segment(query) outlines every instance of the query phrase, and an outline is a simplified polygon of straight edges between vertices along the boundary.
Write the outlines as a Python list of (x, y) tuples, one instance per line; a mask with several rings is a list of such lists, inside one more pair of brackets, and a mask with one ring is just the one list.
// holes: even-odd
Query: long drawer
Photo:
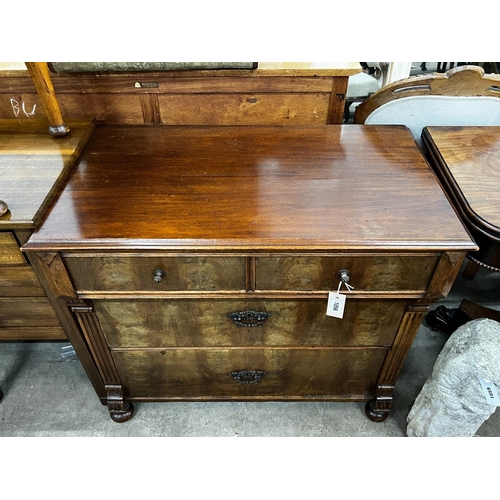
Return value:
[(62, 340), (67, 338), (58, 318), (43, 289), (36, 275), (20, 249), (18, 241), (11, 231), (1, 231), (0, 236), (0, 340), (5, 341), (32, 340)]
[(348, 298), (343, 319), (326, 316), (326, 299), (219, 300), (211, 299), (135, 300), (94, 300), (93, 304), (106, 340), (110, 347), (226, 346), (295, 346), (299, 345), (322, 346), (390, 346), (394, 338), (406, 305), (405, 300), (369, 300)]
[(316, 125), (326, 123), (330, 96), (326, 93), (306, 93), (300, 94), (279, 92), (268, 94), (228, 94), (224, 93), (188, 94), (159, 94), (158, 99), (163, 125), (257, 125), (261, 124), (284, 125)]
[(8, 297), (6, 298), (0, 298), (0, 328), (5, 327), (29, 327), (33, 328), (42, 327), (60, 327), (59, 321), (54, 310), (46, 297)]
[(24, 296), (29, 297), (39, 296), (44, 297), (45, 293), (41, 286), (35, 273), (32, 268), (27, 265), (23, 266), (2, 266), (0, 269), (0, 297), (15, 296), (20, 297)]
[(373, 393), (377, 377), (387, 352), (385, 348), (360, 349), (352, 348), (312, 348), (292, 349), (266, 348), (196, 349), (165, 349), (113, 351), (113, 357), (122, 381), (131, 398), (149, 398), (153, 399), (170, 398), (257, 399), (261, 397), (290, 398), (345, 399), (365, 398)]
[[(193, 257), (129, 256), (74, 256), (70, 254), (65, 256), (65, 262), (71, 277), (78, 291), (186, 291), (190, 292), (217, 291), (241, 291), (247, 289), (248, 266), (249, 260), (244, 257)], [(254, 286), (258, 290), (321, 291), (336, 290), (339, 282), (338, 270), (345, 269), (349, 270), (352, 285), (359, 291), (425, 291), (440, 257), (432, 255), (420, 256), (383, 256), (355, 256), (309, 257), (290, 256), (278, 257), (256, 257)]]

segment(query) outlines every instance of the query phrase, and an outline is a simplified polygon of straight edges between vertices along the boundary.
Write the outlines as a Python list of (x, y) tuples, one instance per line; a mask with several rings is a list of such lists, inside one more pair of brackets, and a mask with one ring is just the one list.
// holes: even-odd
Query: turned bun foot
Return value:
[(365, 409), (365, 413), (367, 417), (371, 420), (375, 422), (382, 422), (386, 420), (389, 414), (389, 411), (378, 411), (373, 409), (372, 406), (372, 402), (370, 401), (366, 404)]
[(110, 411), (110, 416), (112, 420), (118, 423), (122, 423), (127, 421), (134, 415), (135, 411), (135, 409), (132, 403), (129, 403), (128, 406), (127, 410), (123, 411)]

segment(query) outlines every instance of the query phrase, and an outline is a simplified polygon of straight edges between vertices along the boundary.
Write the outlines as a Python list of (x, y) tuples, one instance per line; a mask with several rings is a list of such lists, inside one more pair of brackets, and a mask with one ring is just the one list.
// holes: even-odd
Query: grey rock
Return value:
[(472, 437), (481, 426), (497, 408), (486, 401), (478, 376), (495, 384), (497, 391), (500, 384), (500, 323), (487, 319), (479, 319), (467, 323), (456, 330), (449, 338), (435, 362), (432, 374), (423, 387), (407, 417), (407, 437)]

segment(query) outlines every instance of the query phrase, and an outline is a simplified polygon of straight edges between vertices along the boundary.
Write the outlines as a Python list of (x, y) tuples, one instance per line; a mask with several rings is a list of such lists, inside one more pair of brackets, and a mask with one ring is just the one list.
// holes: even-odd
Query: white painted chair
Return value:
[(406, 78), (387, 85), (371, 96), (357, 107), (354, 116), (354, 124), (402, 124), (410, 129), (418, 145), (422, 148), (421, 137), (422, 129), (426, 126), (477, 126), (500, 125), (500, 74), (485, 74), (481, 67), (466, 65), (454, 68), (445, 73), (436, 73)]

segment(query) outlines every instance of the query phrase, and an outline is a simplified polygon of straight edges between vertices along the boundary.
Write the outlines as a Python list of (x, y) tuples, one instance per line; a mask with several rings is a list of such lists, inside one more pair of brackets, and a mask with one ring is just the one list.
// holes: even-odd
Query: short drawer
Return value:
[(34, 328), (41, 327), (61, 327), (55, 312), (47, 298), (41, 297), (28, 297), (24, 298), (12, 297), (10, 298), (0, 298), (0, 327), (30, 327)]
[(231, 257), (129, 257), (111, 256), (99, 257), (65, 256), (66, 265), (75, 285), (79, 291), (191, 291), (244, 290), (246, 285), (246, 273), (245, 258)]
[(350, 275), (350, 284), (358, 291), (421, 291), (426, 290), (438, 261), (439, 256), (389, 256), (343, 257), (257, 257), (256, 262), (256, 287), (260, 290), (291, 290), (302, 291), (325, 290), (337, 290), (339, 282), (338, 272), (342, 269), (348, 270)]
[(19, 247), (19, 245), (13, 234), (10, 232), (0, 232), (0, 265), (18, 265), (27, 264), (25, 259)]
[(219, 349), (215, 348), (195, 349), (177, 349), (133, 350), (112, 352), (121, 380), (131, 398), (226, 399), (248, 399), (266, 397), (281, 399), (291, 398), (346, 399), (366, 398), (373, 393), (377, 377), (387, 352), (385, 348), (360, 349), (352, 348), (299, 349), (287, 348)]
[(327, 299), (225, 300), (178, 299), (162, 300), (94, 300), (93, 305), (105, 338), (111, 347), (216, 346), (388, 346), (393, 341), (406, 306), (406, 301), (351, 299), (347, 301), (343, 319), (326, 316)]
[(39, 296), (44, 297), (45, 293), (39, 282), (37, 277), (31, 267), (27, 266), (5, 266), (0, 269), (0, 297), (14, 296), (21, 297), (26, 297)]

